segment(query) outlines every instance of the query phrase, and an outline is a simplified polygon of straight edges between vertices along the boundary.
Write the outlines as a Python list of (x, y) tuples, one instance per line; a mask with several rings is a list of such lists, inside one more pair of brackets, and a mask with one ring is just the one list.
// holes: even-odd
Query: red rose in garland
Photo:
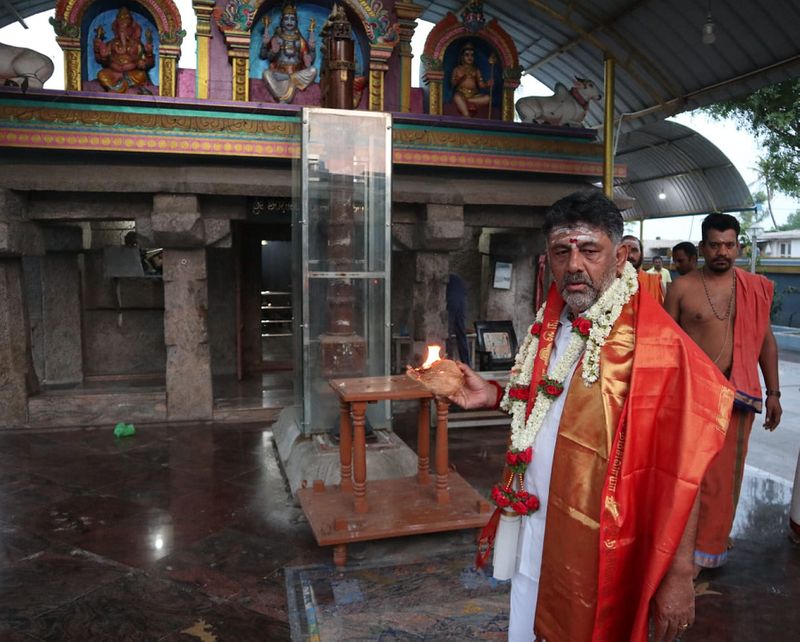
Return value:
[(592, 324), (591, 320), (584, 317), (577, 317), (572, 323), (572, 327), (574, 332), (576, 332), (582, 336), (587, 337), (589, 336)]

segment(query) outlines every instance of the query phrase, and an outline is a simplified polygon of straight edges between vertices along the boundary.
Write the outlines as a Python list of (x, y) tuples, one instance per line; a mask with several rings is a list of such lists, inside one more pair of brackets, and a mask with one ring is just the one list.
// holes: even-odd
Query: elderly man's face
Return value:
[(627, 249), (621, 244), (616, 246), (604, 231), (591, 225), (578, 224), (553, 229), (548, 238), (548, 252), (549, 260), (557, 288), (573, 313), (580, 313), (591, 307), (621, 272), (627, 256)]

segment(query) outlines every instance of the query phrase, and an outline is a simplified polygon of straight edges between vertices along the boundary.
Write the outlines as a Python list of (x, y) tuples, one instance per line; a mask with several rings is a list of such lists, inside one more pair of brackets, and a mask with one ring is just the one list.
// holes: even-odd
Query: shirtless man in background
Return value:
[[(739, 222), (733, 216), (716, 213), (707, 216), (702, 225), (702, 239), (699, 248), (705, 260), (705, 266), (686, 274), (671, 285), (664, 303), (665, 309), (709, 357), (736, 389), (734, 408), (723, 449), (711, 465), (703, 482), (695, 555), (696, 570), (720, 566), (727, 561), (729, 544), (728, 540), (738, 500), (750, 432), (756, 413), (765, 412), (764, 428), (771, 431), (778, 426), (781, 416), (777, 344), (769, 324), (774, 284), (764, 277), (738, 269), (734, 264), (739, 252)], [(758, 374), (759, 365), (765, 382), (765, 400), (762, 404), (762, 392)]]

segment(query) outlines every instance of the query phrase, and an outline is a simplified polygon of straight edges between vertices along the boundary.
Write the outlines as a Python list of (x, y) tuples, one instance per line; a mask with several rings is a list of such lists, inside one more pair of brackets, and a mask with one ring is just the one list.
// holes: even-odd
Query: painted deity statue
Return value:
[(283, 5), (280, 22), (270, 37), (268, 33), (268, 18), (264, 18), (265, 28), (259, 56), (269, 62), (269, 66), (263, 73), (263, 80), (268, 90), (275, 100), (282, 103), (291, 103), (297, 90), (303, 90), (313, 83), (317, 74), (317, 69), (313, 66), (316, 55), (316, 45), (314, 33), (315, 22), (312, 18), (309, 28), (308, 41), (299, 32), (297, 11), (294, 3), (288, 2)]
[(451, 82), (453, 89), (453, 102), (462, 116), (470, 117), (470, 111), (489, 104), (491, 99), (490, 95), (482, 92), (492, 86), (493, 80), (484, 81), (480, 70), (475, 63), (475, 48), (471, 43), (467, 43), (461, 48), (459, 63), (453, 70), (451, 77)]
[(97, 79), (104, 90), (119, 93), (125, 93), (131, 88), (136, 88), (138, 93), (147, 94), (151, 93), (147, 88), (148, 72), (155, 64), (152, 33), (148, 28), (145, 33), (146, 42), (141, 42), (141, 27), (127, 8), (123, 7), (118, 12), (112, 24), (113, 38), (105, 42), (105, 34), (102, 25), (96, 29), (94, 40), (94, 52), (96, 60), (104, 68), (97, 74)]

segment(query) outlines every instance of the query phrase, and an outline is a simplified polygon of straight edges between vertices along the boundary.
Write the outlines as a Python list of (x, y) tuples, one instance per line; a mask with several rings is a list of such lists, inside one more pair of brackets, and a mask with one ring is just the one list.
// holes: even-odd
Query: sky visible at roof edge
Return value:
[[(700, 112), (689, 112), (681, 114), (671, 119), (698, 132), (719, 148), (729, 159), (738, 170), (752, 192), (761, 189), (754, 166), (759, 153), (759, 143), (749, 134), (739, 129), (730, 121), (713, 121)], [(44, 87), (51, 89), (63, 89), (63, 55), (48, 20), (55, 12), (51, 10), (24, 19), (29, 28), (25, 29), (18, 23), (0, 29), (0, 42), (11, 45), (30, 47), (50, 57), (55, 63), (54, 74)], [(646, 220), (643, 235), (645, 239), (700, 240), (700, 224), (702, 216)], [(187, 33), (182, 45), (180, 67), (195, 68), (195, 37), (196, 19), (189, 0), (175, 0), (181, 14), (183, 26)], [(412, 63), (412, 84), (418, 86), (419, 70), (419, 56), (433, 23), (419, 21), (412, 44), (414, 56)], [(772, 205), (776, 221), (779, 225), (785, 222), (788, 216), (800, 208), (800, 202), (783, 195), (777, 195)], [(547, 95), (552, 93), (548, 88), (531, 76), (524, 75), (516, 97), (528, 95)], [(639, 222), (627, 224), (627, 228), (634, 234), (639, 234)], [(773, 228), (768, 218), (762, 224), (766, 230)]]

